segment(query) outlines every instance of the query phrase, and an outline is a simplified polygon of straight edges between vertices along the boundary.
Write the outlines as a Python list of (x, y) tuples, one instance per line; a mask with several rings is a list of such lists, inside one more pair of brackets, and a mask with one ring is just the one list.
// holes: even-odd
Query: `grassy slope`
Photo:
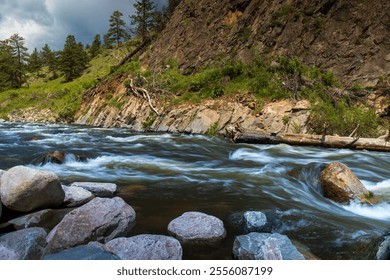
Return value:
[(48, 71), (44, 69), (40, 71), (39, 75), (28, 73), (29, 86), (24, 87), (17, 89), (0, 92), (0, 118), (7, 119), (7, 115), (13, 111), (33, 107), (37, 109), (42, 109), (49, 108), (54, 114), (69, 120), (74, 112), (79, 108), (83, 92), (92, 87), (98, 82), (97, 79), (105, 77), (110, 73), (111, 67), (117, 64), (123, 56), (124, 52), (120, 50), (103, 50), (102, 53), (89, 62), (89, 66), (84, 72), (82, 76), (71, 82), (65, 83), (63, 76), (53, 80), (49, 79)]

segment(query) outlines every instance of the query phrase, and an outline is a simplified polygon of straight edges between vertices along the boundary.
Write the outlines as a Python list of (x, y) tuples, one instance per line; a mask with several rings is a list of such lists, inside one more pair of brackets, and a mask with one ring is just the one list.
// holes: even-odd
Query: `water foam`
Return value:
[(358, 202), (353, 201), (355, 202), (352, 202), (348, 205), (343, 206), (344, 209), (348, 211), (352, 212), (361, 216), (369, 217), (370, 218), (382, 220), (386, 220), (390, 221), (390, 204), (388, 203), (382, 203), (374, 205), (364, 205)]

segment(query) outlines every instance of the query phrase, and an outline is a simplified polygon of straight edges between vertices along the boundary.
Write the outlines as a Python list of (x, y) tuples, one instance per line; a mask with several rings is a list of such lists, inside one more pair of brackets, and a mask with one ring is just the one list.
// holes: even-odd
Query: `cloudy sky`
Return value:
[[(31, 52), (35, 47), (39, 49), (46, 43), (54, 50), (62, 49), (67, 35), (74, 35), (77, 41), (83, 42), (84, 44), (91, 43), (95, 34), (103, 34), (107, 33), (110, 15), (116, 10), (121, 11), (124, 15), (123, 20), (129, 21), (128, 15), (134, 12), (133, 4), (136, 0), (0, 0), (0, 40), (4, 40), (16, 33), (25, 38), (25, 43)], [(157, 2), (161, 4), (166, 1), (162, 0)]]

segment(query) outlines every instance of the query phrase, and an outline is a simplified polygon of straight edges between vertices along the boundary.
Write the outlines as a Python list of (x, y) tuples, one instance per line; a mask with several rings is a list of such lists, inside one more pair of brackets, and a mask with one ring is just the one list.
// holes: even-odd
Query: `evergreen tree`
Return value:
[(26, 71), (26, 66), (28, 59), (29, 55), (28, 54), (28, 50), (24, 45), (24, 38), (18, 35), (19, 34), (13, 34), (7, 41), (11, 49), (12, 56), (14, 59), (13, 65), (15, 68), (14, 75), (14, 79), (17, 85), (17, 87), (21, 87), (23, 83), (25, 80), (24, 76)]
[(49, 71), (53, 73), (53, 77), (57, 77), (56, 69), (57, 70), (58, 69), (59, 59), (59, 54), (55, 52), (52, 51), (48, 45), (49, 44), (45, 44), (40, 53), (43, 66), (47, 66), (49, 69)]
[(110, 27), (107, 34), (106, 35), (107, 45), (111, 45), (115, 44), (116, 46), (120, 46), (120, 43), (127, 38), (127, 33), (125, 28), (126, 24), (124, 20), (122, 19), (123, 15), (120, 11), (116, 10), (117, 11), (114, 11), (110, 18), (109, 23), (110, 21)]
[(12, 55), (12, 49), (9, 44), (7, 40), (3, 41), (0, 41), (0, 91), (5, 90), (9, 88), (13, 88), (18, 86), (15, 80), (14, 79), (14, 74), (16, 70), (15, 60), (13, 56)]
[(133, 33), (144, 42), (148, 40), (151, 36), (151, 32), (154, 27), (155, 5), (153, 1), (149, 0), (139, 0), (134, 3), (135, 13), (134, 15), (130, 15), (131, 23), (134, 27)]
[(64, 74), (67, 82), (72, 80), (80, 76), (82, 72), (86, 67), (87, 63), (87, 56), (85, 52), (81, 43), (77, 43), (73, 35), (68, 35), (65, 43), (64, 48), (61, 53), (59, 68)]
[(29, 71), (34, 72), (38, 74), (39, 74), (39, 70), (40, 70), (43, 64), (42, 65), (42, 60), (39, 53), (37, 49), (35, 48), (31, 54), (28, 61), (28, 67)]
[(91, 46), (90, 49), (90, 54), (92, 58), (98, 55), (101, 47), (101, 38), (100, 34), (96, 34), (93, 41)]

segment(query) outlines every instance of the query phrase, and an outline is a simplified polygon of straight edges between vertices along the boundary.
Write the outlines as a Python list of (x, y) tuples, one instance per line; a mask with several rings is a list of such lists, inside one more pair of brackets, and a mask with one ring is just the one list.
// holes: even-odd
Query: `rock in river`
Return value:
[(324, 192), (324, 196), (336, 202), (341, 203), (347, 203), (351, 200), (358, 199), (363, 202), (367, 202), (367, 199), (370, 195), (370, 193), (364, 186), (361, 182), (352, 172), (347, 166), (341, 163), (335, 162), (332, 163), (326, 168), (321, 172), (320, 180)]
[(82, 188), (86, 190), (87, 190), (93, 194), (98, 197), (113, 197), (117, 189), (117, 185), (112, 183), (107, 183), (87, 182), (75, 182), (70, 185), (70, 187), (75, 187)]
[(158, 235), (143, 234), (128, 238), (118, 238), (110, 241), (104, 246), (106, 250), (113, 253), (118, 256), (123, 260), (181, 260), (183, 252), (180, 242), (173, 237)]
[(23, 212), (28, 212), (36, 209), (45, 208), (58, 207), (63, 203), (65, 195), (57, 175), (51, 172), (37, 170), (22, 166), (17, 166), (10, 169), (3, 174), (1, 178), (1, 183), (0, 194), (3, 205), (12, 210)]
[(124, 236), (132, 229), (135, 224), (136, 215), (134, 209), (123, 201), (124, 200), (116, 196), (115, 198), (95, 198), (86, 204), (68, 213), (63, 219), (49, 234), (47, 238), (48, 245), (44, 254), (48, 254), (61, 251), (74, 246), (86, 244), (91, 241), (96, 241), (105, 243), (117, 237)]
[(226, 232), (222, 221), (216, 217), (208, 215), (203, 213), (197, 212), (187, 212), (170, 222), (168, 226), (168, 233), (178, 239), (181, 243), (188, 244), (212, 244), (217, 242), (221, 240), (226, 237)]
[(44, 249), (46, 245), (46, 233), (43, 229), (39, 228), (28, 228), (0, 236), (0, 260), (38, 260), (42, 257)]
[(300, 253), (287, 236), (276, 233), (275, 234), (265, 233), (249, 233), (249, 234), (236, 237), (233, 247), (233, 253), (236, 258), (242, 260), (304, 260), (304, 256)]
[(89, 191), (83, 188), (79, 187), (74, 187), (62, 186), (65, 193), (64, 203), (66, 207), (75, 207), (80, 206), (88, 202), (94, 198), (94, 195)]
[(119, 260), (119, 257), (111, 253), (106, 251), (102, 247), (94, 246), (89, 244), (87, 245), (82, 245), (78, 246), (56, 253), (44, 256), (43, 260)]

